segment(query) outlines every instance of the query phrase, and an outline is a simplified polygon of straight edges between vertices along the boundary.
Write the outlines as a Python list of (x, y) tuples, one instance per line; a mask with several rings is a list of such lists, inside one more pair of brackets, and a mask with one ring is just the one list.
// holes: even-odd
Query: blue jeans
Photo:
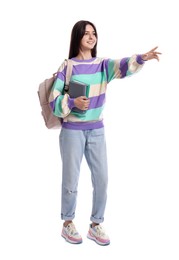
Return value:
[(93, 188), (93, 198), (92, 211), (90, 219), (91, 221), (96, 223), (100, 223), (104, 221), (104, 213), (106, 205), (107, 196), (108, 174), (107, 160), (106, 145), (105, 137), (104, 128), (95, 129), (91, 130), (73, 130), (62, 128), (60, 135), (60, 147), (62, 162), (62, 183), (61, 218), (64, 220), (73, 220), (75, 216), (76, 205), (77, 199), (77, 193), (81, 162), (84, 154), (91, 172), (91, 177)]

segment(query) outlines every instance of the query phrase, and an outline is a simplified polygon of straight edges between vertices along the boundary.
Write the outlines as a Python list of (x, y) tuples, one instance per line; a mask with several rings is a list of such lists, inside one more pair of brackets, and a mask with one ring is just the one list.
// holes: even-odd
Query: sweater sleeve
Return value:
[(133, 55), (133, 56), (120, 59), (116, 60), (110, 59), (108, 61), (107, 67), (108, 83), (112, 80), (116, 78), (117, 79), (122, 79), (122, 78), (130, 76), (140, 71), (144, 64), (145, 63), (143, 59), (142, 61), (141, 55)]
[(55, 80), (53, 84), (49, 99), (50, 105), (52, 109), (55, 116), (63, 118), (67, 116), (71, 111), (74, 105), (74, 103), (72, 99), (71, 100), (69, 96), (66, 92), (65, 95), (63, 90), (64, 90), (66, 75), (66, 71), (67, 65), (65, 61), (64, 61), (60, 67)]

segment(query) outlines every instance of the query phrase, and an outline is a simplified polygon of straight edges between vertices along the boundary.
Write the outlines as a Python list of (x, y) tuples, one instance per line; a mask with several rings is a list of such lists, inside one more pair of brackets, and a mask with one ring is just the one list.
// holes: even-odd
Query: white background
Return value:
[[(179, 141), (179, 119), (178, 44), (178, 20), (177, 1), (171, 0), (160, 1), (156, 0), (116, 1), (53, 0), (10, 1), (6, 0), (0, 3), (0, 26), (1, 38), (0, 42), (1, 124), (0, 146), (1, 150), (0, 177), (0, 259), (36, 260), (78, 259), (107, 259), (114, 258), (124, 260), (160, 260), (179, 260), (179, 254)], [(101, 247), (86, 238), (91, 210), (92, 189), (89, 170), (84, 159), (82, 164), (75, 223), (84, 240), (83, 244), (77, 246), (66, 243), (60, 236), (62, 224), (60, 217), (61, 175), (61, 164), (58, 143), (58, 131), (46, 129), (40, 113), (40, 109), (37, 93), (38, 85), (46, 78), (50, 77), (68, 55), (71, 27), (80, 19), (90, 20), (96, 25), (99, 37), (98, 57), (122, 58), (137, 53), (144, 53), (156, 46), (163, 53), (159, 63), (155, 60), (147, 62), (142, 70), (134, 76), (120, 80), (115, 80), (108, 85), (107, 101), (104, 113), (109, 162), (109, 191), (104, 226), (111, 238), (111, 246)]]

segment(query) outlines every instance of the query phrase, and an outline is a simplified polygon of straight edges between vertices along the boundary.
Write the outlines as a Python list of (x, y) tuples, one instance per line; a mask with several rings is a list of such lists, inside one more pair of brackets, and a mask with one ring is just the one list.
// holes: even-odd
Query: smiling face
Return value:
[(85, 29), (85, 33), (82, 39), (81, 38), (80, 47), (81, 51), (88, 51), (93, 49), (97, 42), (96, 34), (94, 29), (91, 25), (87, 24)]

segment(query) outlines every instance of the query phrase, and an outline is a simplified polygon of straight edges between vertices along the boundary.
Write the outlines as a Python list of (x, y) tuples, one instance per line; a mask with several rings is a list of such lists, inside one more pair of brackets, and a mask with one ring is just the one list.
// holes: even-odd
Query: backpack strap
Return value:
[(73, 64), (72, 65), (72, 60), (68, 59), (65, 59), (65, 60), (67, 64), (66, 75), (66, 79), (64, 88), (65, 92), (68, 92), (69, 88), (69, 84), (72, 72)]
[[(66, 73), (66, 77), (65, 81), (64, 90), (66, 92), (68, 92), (69, 88), (69, 82), (71, 77), (73, 65), (72, 62), (73, 61), (69, 59), (65, 59), (66, 64), (67, 66)], [(53, 74), (54, 79), (57, 75), (59, 70), (60, 70), (60, 66), (58, 70), (56, 71), (58, 72), (53, 73)]]

